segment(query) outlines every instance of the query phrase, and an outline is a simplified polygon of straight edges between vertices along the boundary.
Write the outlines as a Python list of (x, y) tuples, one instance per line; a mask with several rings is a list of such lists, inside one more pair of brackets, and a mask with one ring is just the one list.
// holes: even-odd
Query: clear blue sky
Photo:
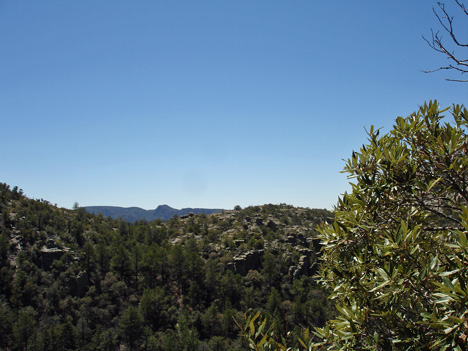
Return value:
[[(76, 200), (80, 205), (110, 205), (151, 209), (165, 203), (175, 208), (190, 207), (229, 208), (270, 203), (283, 203), (314, 208), (332, 208), (340, 195), (349, 188), (347, 177), (340, 173), (347, 158), (366, 141), (365, 129), (372, 124), (388, 131), (397, 116), (410, 114), (427, 100), (436, 99), (445, 107), (454, 103), (468, 103), (468, 84), (446, 82), (444, 73), (425, 74), (420, 71), (446, 64), (445, 58), (430, 50), (421, 35), (430, 36), (430, 28), (439, 28), (431, 9), (437, 2), (428, 0), (364, 1), (270, 1), (234, 0), (227, 1), (87, 0), (0, 0), (0, 99), (1, 145), (0, 181), (22, 188), (29, 197), (42, 198), (69, 209)], [(467, 20), (458, 29), (468, 34)]]

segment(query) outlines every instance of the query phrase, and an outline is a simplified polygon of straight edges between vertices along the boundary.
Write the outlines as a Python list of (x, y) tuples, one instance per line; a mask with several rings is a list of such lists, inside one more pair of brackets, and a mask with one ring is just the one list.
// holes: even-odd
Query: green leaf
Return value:
[(428, 188), (425, 190), (428, 192), (430, 192), (434, 186), (442, 180), (442, 177), (440, 177), (430, 182)]
[(374, 292), (380, 290), (384, 287), (390, 284), (391, 282), (392, 281), (388, 280), (383, 283), (376, 287), (375, 287), (368, 292)]
[(436, 254), (431, 261), (430, 268), (432, 270), (434, 270), (437, 265), (439, 260), (438, 259), (438, 255)]
[(266, 342), (268, 338), (268, 336), (266, 333), (257, 345), (258, 348), (261, 348)]
[[(460, 271), (460, 269), (456, 269), (451, 271), (445, 272), (440, 273), (441, 278), (442, 277), (446, 277), (454, 274)], [(453, 288), (453, 285), (452, 286)]]
[(458, 233), (457, 231), (458, 240), (460, 244), (461, 247), (466, 250), (468, 246), (467, 243), (467, 237), (465, 232), (463, 232), (459, 231)]
[(251, 319), (249, 323), (250, 333), (253, 336), (255, 333), (255, 327), (254, 323), (256, 319), (260, 316), (260, 311), (258, 311), (255, 316)]

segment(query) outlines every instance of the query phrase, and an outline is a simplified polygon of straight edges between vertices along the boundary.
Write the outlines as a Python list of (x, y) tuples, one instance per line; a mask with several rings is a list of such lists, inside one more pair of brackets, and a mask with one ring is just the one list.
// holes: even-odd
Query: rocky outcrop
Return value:
[(234, 257), (233, 261), (228, 267), (233, 270), (234, 273), (244, 276), (251, 270), (257, 270), (261, 267), (262, 259), (264, 252), (263, 248), (260, 250), (250, 250), (238, 255), (238, 256)]
[(307, 245), (307, 241), (305, 237), (302, 233), (291, 233), (284, 238), (283, 242), (294, 246), (300, 245), (303, 246)]
[(293, 279), (297, 279), (304, 275), (309, 276), (315, 274), (317, 269), (315, 262), (311, 265), (311, 258), (314, 253), (312, 250), (306, 249), (300, 249), (299, 252), (301, 255), (298, 262), (297, 266), (291, 266), (289, 270), (290, 275)]
[(275, 232), (277, 231), (280, 224), (280, 222), (278, 220), (274, 219), (269, 219), (266, 225), (267, 227)]
[(57, 260), (61, 259), (64, 254), (70, 250), (67, 248), (62, 248), (52, 247), (54, 248), (43, 247), (40, 251), (40, 260), (39, 264), (43, 269), (47, 271), (50, 270), (54, 261)]
[(187, 219), (191, 217), (193, 217), (196, 215), (192, 212), (191, 212), (187, 214), (185, 214), (180, 216), (180, 219)]
[(70, 248), (61, 247), (53, 238), (49, 238), (45, 244), (40, 251), (40, 262), (35, 263), (42, 268), (47, 271), (51, 269), (52, 265), (55, 260), (60, 260), (64, 254), (70, 251)]
[[(262, 260), (265, 252), (264, 248), (259, 250), (250, 250), (238, 255), (234, 257), (232, 262), (228, 264), (228, 268), (232, 270), (235, 273), (244, 276), (251, 270), (255, 270), (259, 271), (262, 267)], [(304, 275), (308, 276), (316, 274), (318, 267), (313, 258), (315, 255), (314, 251), (306, 248), (297, 248), (300, 255), (297, 265), (294, 265), (289, 268), (289, 274), (292, 279), (298, 279)]]
[(252, 228), (265, 226), (275, 232), (279, 229), (281, 223), (278, 219), (271, 217), (267, 217), (269, 218), (265, 219), (261, 216), (256, 216), (253, 218), (246, 216), (243, 220), (243, 226), (244, 230), (252, 229)]

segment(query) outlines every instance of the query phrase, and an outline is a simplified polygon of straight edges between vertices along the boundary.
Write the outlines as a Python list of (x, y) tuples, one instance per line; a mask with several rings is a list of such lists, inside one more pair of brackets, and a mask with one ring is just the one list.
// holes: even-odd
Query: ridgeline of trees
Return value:
[(286, 205), (267, 205), (234, 210), (212, 215), (189, 215), (168, 220), (148, 222), (144, 220), (132, 223), (90, 214), (82, 208), (71, 210), (56, 207), (46, 201), (29, 199), (17, 188), (0, 183), (0, 350), (119, 350), (123, 346), (128, 350), (230, 350), (249, 349), (234, 320), (243, 321), (245, 310), (261, 310), (272, 322), (272, 327), (280, 334), (300, 332), (304, 327), (321, 326), (335, 313), (326, 293), (313, 278), (319, 254), (316, 238), (318, 224), (334, 219), (330, 211), (298, 208)]

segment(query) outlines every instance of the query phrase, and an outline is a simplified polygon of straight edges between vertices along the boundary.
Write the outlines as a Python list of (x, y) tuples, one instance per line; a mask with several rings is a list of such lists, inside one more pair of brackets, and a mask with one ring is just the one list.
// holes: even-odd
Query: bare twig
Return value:
[[(461, 59), (455, 52), (450, 50), (443, 40), (440, 32), (435, 32), (431, 29), (431, 40), (430, 40), (423, 36), (423, 38), (430, 47), (434, 50), (445, 55), (447, 59), (451, 60), (453, 62), (446, 66), (442, 66), (436, 69), (422, 71), (428, 73), (444, 70), (451, 70), (456, 71), (462, 74), (468, 73), (468, 59)], [(438, 21), (446, 33), (448, 33), (456, 47), (463, 49), (468, 48), (468, 44), (461, 41), (455, 32), (453, 24), (454, 20), (454, 16), (450, 16), (446, 9), (444, 3), (438, 2), (437, 4), (440, 10), (438, 11), (433, 7), (433, 11)], [(463, 13), (468, 16), (468, 11), (463, 3), (459, 0), (454, 0)], [(468, 80), (458, 79), (451, 79), (447, 78), (448, 81), (463, 82), (468, 82)]]
[(465, 7), (464, 4), (461, 3), (457, 0), (455, 0), (455, 1), (466, 15), (468, 16), (468, 12)]

